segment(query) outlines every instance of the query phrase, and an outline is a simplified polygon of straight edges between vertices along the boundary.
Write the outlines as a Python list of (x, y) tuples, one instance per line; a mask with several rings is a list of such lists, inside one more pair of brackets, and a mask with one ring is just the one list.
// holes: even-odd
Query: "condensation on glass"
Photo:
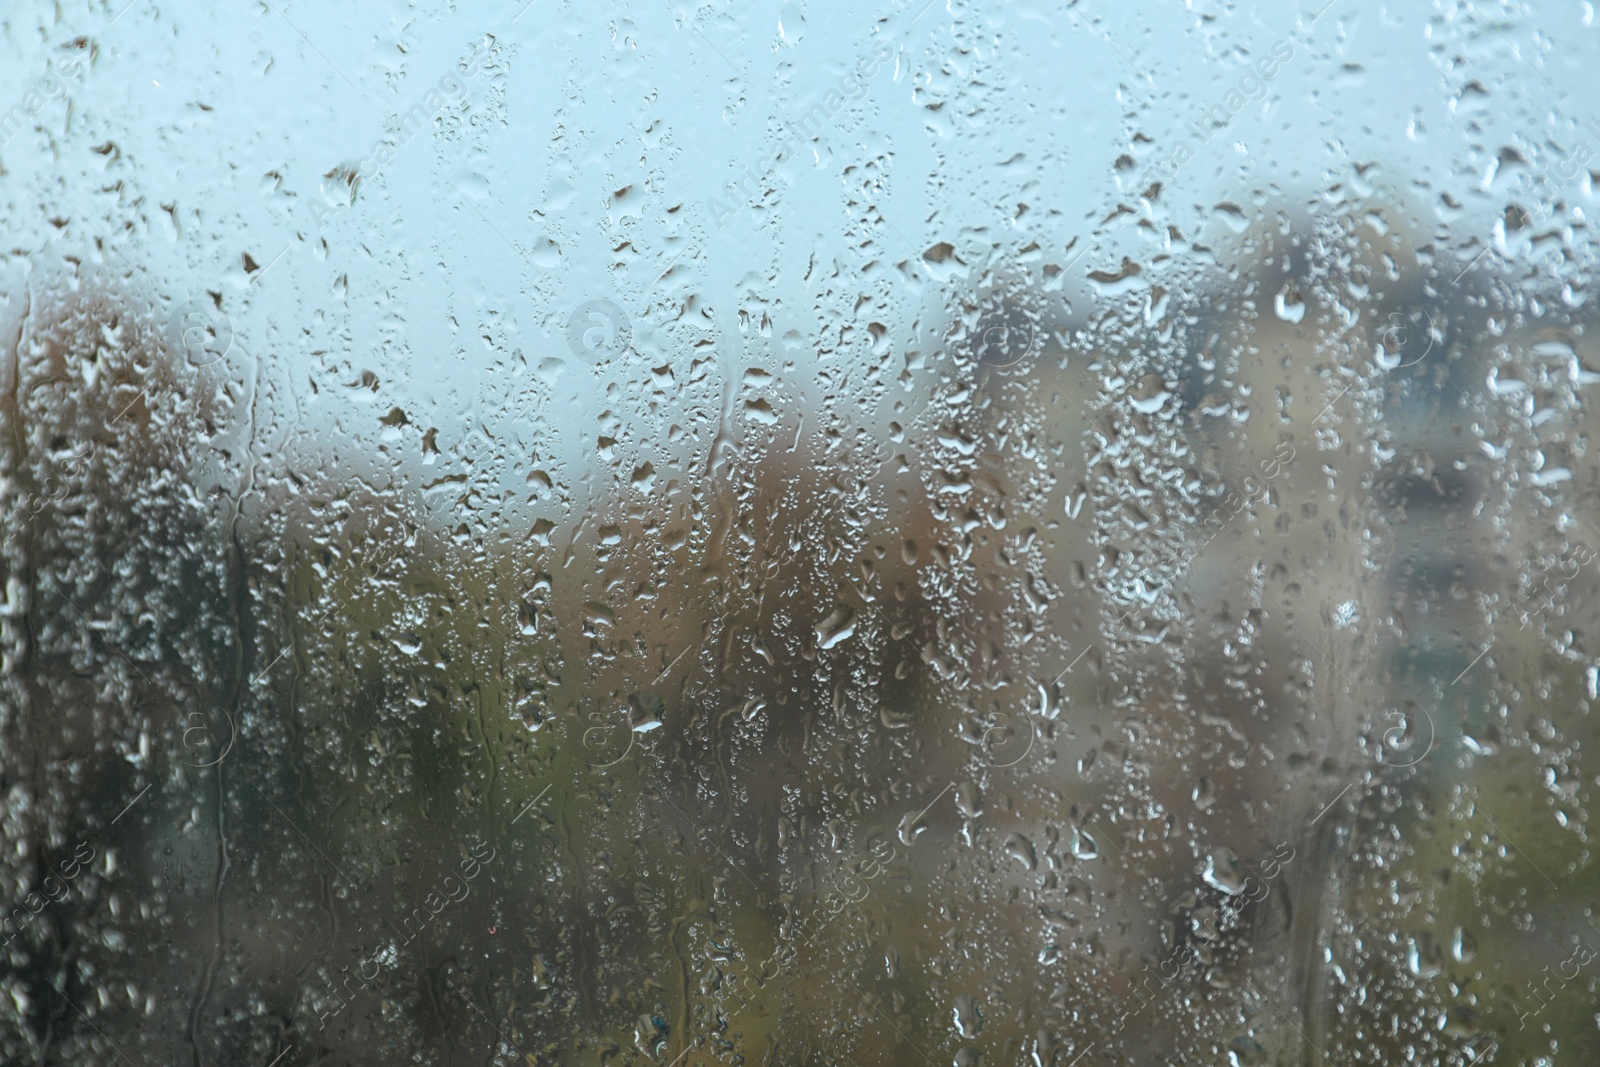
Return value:
[(21, 12), (0, 31), (0, 175), (7, 243), (0, 279), (0, 896), (0, 1060), (35, 1064), (1034, 1064), (1594, 1063), (1600, 875), (1588, 838), (1600, 664), (1593, 640), (1600, 492), (1587, 411), (1596, 387), (1594, 13), (1514, 4), (1111, 5), (567, 4), (159, 5), (139, 0)]

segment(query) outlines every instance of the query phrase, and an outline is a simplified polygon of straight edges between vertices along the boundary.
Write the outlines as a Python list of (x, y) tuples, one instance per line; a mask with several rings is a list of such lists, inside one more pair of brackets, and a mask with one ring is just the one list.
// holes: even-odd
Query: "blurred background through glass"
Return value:
[(68, 3), (11, 13), (0, 32), (0, 177), (7, 242), (0, 282), (0, 569), (0, 1060), (36, 1064), (1082, 1064), (1593, 1064), (1600, 1055), (1600, 869), (1588, 842), (1600, 667), (1593, 640), (1600, 476), (1589, 452), (1600, 128), (1593, 5), (1441, 2), (1402, 11), (1364, 0), (1278, 5), (699, 3), (228, 4)]

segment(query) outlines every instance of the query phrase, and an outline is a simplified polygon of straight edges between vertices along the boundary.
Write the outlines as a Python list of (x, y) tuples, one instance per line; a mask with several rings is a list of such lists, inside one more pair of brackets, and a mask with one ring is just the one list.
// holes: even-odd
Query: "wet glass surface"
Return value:
[(546, 1064), (1593, 1064), (1600, 1055), (1600, 870), (1590, 845), (1600, 654), (1593, 651), (1600, 488), (1587, 409), (1595, 390), (1596, 28), (1591, 4), (1235, 5), (721, 3), (193, 4), (69, 2), (12, 11), (0, 31), (0, 180), (7, 240), (0, 275), (0, 896), (0, 1063), (81, 1065)]

